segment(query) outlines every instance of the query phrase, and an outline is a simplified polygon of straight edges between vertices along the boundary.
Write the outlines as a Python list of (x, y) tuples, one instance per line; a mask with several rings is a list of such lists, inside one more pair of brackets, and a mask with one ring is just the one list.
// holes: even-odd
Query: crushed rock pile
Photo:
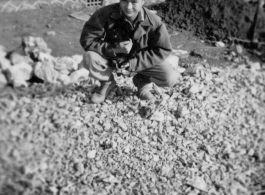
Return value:
[(49, 84), (41, 84), (35, 83), (28, 88), (16, 89), (9, 88), (2, 93), (0, 99), (0, 165), (0, 194), (111, 194), (180, 194), (195, 195), (202, 194), (223, 195), (227, 194), (236, 195), (261, 194), (265, 191), (265, 165), (265, 74), (264, 67), (248, 63), (222, 68), (213, 67), (206, 63), (188, 64), (177, 86), (173, 88), (160, 90), (154, 87), (154, 91), (158, 99), (152, 102), (141, 101), (136, 97), (136, 93), (130, 78), (118, 77), (118, 83), (119, 87), (109, 95), (103, 104), (92, 104), (89, 99), (95, 87), (87, 82), (82, 82), (78, 85), (65, 88)]
[(28, 86), (29, 82), (35, 79), (39, 82), (68, 85), (74, 83), (81, 82), (79, 81), (88, 79), (88, 70), (82, 68), (82, 64), (83, 56), (79, 55), (59, 57), (53, 57), (51, 54), (51, 49), (47, 47), (46, 42), (42, 38), (38, 37), (23, 37), (22, 45), (13, 51), (7, 52), (4, 47), (0, 46), (0, 87), (3, 87), (9, 84), (15, 87)]

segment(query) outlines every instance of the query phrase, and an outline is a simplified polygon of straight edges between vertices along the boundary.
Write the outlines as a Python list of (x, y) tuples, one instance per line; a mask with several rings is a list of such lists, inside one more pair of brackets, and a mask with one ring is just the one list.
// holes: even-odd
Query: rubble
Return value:
[(24, 37), (21, 45), (15, 50), (8, 53), (5, 50), (1, 45), (0, 50), (0, 67), (2, 72), (1, 75), (1, 85), (3, 86), (9, 84), (13, 85), (14, 87), (18, 87), (22, 86), (27, 87), (28, 85), (28, 81), (34, 76), (46, 83), (69, 85), (73, 83), (77, 83), (83, 80), (89, 79), (89, 71), (81, 67), (83, 58), (82, 55), (67, 56), (59, 57), (55, 57), (51, 55), (51, 51), (43, 39), (39, 37)]
[(49, 71), (54, 71), (52, 81), (41, 84), (33, 83), (27, 88), (21, 88), (17, 89), (7, 88), (1, 91), (0, 106), (0, 150), (1, 162), (0, 171), (3, 176), (1, 183), (3, 189), (0, 194), (14, 194), (23, 193), (34, 194), (41, 189), (50, 193), (87, 194), (147, 194), (151, 192), (155, 194), (236, 194), (253, 194), (263, 191), (265, 169), (263, 164), (265, 156), (264, 127), (265, 91), (264, 87), (265, 73), (262, 64), (249, 61), (236, 66), (231, 64), (224, 67), (212, 67), (204, 61), (186, 64), (185, 69), (177, 84), (171, 88), (164, 88), (159, 91), (154, 88), (155, 101), (144, 101), (139, 99), (130, 78), (121, 76), (116, 78), (121, 95), (117, 95), (118, 88), (111, 92), (106, 101), (100, 104), (94, 104), (89, 100), (95, 88), (95, 82), (81, 82), (70, 86), (55, 85), (51, 82), (71, 83), (87, 76), (82, 67), (80, 56), (71, 57), (79, 60), (78, 68), (68, 75), (54, 69), (57, 58), (45, 53), (39, 53), (37, 62), (34, 62), (33, 69), (45, 72), (42, 66), (50, 67)]

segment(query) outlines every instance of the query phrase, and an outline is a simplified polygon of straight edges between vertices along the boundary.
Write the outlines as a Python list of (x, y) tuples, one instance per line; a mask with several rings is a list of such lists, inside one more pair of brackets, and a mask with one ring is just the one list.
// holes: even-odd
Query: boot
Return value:
[(101, 83), (100, 87), (94, 92), (91, 98), (91, 101), (94, 103), (99, 103), (104, 102), (107, 96), (112, 89), (116, 86), (116, 82), (112, 76), (110, 80), (105, 82), (101, 81), (100, 83)]
[(150, 77), (144, 75), (138, 74), (133, 77), (133, 82), (135, 86), (136, 86), (138, 90), (138, 94), (137, 94), (140, 99), (145, 100), (150, 100), (154, 98), (154, 96), (151, 92), (152, 88), (152, 84), (150, 80)]

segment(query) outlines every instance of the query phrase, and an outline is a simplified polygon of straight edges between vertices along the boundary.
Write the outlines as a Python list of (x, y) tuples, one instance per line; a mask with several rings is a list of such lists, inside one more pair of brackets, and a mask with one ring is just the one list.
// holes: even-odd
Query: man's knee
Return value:
[(177, 85), (177, 81), (178, 82), (180, 78), (180, 74), (175, 71), (173, 72), (176, 74), (171, 74), (167, 80), (167, 83), (168, 87), (173, 87), (176, 83)]
[(97, 52), (90, 51), (86, 51), (83, 55), (83, 60), (84, 64), (83, 62), (85, 68), (88, 69), (89, 69), (89, 68), (94, 62), (97, 58), (99, 54), (95, 53)]
[(171, 87), (175, 85), (179, 80), (181, 76), (180, 73), (179, 73), (175, 70), (168, 64), (164, 64), (163, 68), (159, 69), (158, 70), (159, 73), (155, 73), (150, 75), (151, 79), (151, 81), (155, 83), (157, 85), (161, 87)]
[(151, 77), (151, 82), (155, 83), (157, 86), (162, 87), (172, 87), (179, 81), (179, 77), (177, 75), (173, 76), (175, 75), (167, 75), (167, 77), (163, 78), (155, 78)]

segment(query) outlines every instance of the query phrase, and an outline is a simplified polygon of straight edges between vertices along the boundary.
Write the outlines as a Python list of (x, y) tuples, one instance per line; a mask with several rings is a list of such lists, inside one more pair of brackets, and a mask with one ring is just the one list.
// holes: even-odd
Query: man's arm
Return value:
[(148, 39), (148, 47), (139, 51), (136, 55), (137, 56), (129, 61), (130, 65), (129, 71), (136, 72), (137, 72), (150, 68), (155, 65), (159, 65), (161, 63), (170, 55), (172, 51), (172, 47), (170, 41), (170, 40), (167, 29), (163, 23), (161, 23), (157, 29), (152, 33), (149, 33), (152, 35), (149, 35)]
[(80, 44), (81, 44), (85, 51), (94, 51), (105, 57), (115, 57), (115, 54), (113, 49), (109, 43), (103, 41), (105, 34), (104, 23), (104, 19), (101, 18), (100, 11), (96, 11), (91, 17), (85, 24), (81, 34), (80, 40)]

